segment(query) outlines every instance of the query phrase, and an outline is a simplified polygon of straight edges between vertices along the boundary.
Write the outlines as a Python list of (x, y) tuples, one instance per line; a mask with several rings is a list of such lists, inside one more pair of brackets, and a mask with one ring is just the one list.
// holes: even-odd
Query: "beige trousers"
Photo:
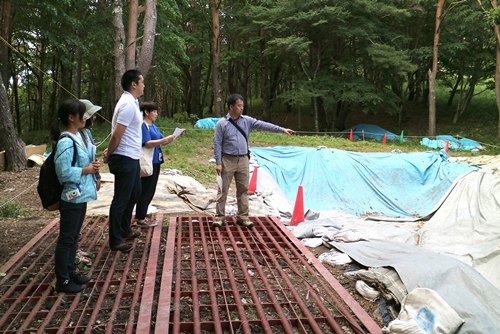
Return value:
[(237, 220), (247, 220), (249, 212), (249, 198), (248, 194), (249, 174), (249, 161), (248, 156), (234, 156), (222, 154), (222, 171), (221, 175), (222, 183), (222, 190), (218, 189), (216, 209), (216, 217), (224, 219), (225, 215), (225, 207), (229, 188), (233, 178), (234, 177), (236, 185), (236, 194), (238, 210), (237, 213)]

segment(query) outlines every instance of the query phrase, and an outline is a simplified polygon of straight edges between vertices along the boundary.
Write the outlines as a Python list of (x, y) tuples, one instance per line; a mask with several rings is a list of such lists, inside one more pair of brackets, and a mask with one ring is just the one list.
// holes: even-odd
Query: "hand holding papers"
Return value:
[(185, 131), (185, 129), (177, 128), (175, 129), (173, 134), (174, 138), (176, 138), (183, 134)]

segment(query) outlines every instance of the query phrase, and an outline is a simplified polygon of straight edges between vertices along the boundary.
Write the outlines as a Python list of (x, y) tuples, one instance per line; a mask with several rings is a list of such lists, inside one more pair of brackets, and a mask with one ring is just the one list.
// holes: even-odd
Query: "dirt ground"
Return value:
[[(39, 172), (39, 168), (38, 167), (28, 168), (20, 172), (0, 172), (0, 213), (7, 211), (11, 212), (13, 207), (19, 208), (18, 218), (4, 218), (0, 216), (0, 235), (3, 239), (0, 243), (0, 268), (50, 222), (54, 219), (58, 217), (58, 211), (52, 212), (43, 209), (36, 190)], [(325, 265), (334, 276), (342, 285), (357, 301), (376, 322), (382, 327), (384, 326), (378, 307), (379, 302), (371, 302), (365, 299), (356, 291), (355, 286), (356, 280), (342, 275), (346, 267), (339, 266)], [(321, 247), (310, 249), (316, 257), (329, 249), (322, 246)], [(357, 264), (349, 264), (350, 268)], [(7, 203), (4, 202), (11, 200), (11, 202)]]

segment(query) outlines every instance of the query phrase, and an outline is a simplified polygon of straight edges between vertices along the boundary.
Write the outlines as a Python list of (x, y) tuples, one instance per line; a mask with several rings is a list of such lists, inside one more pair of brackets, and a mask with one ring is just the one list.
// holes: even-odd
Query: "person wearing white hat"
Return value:
[[(103, 108), (102, 107), (95, 105), (90, 101), (86, 99), (79, 99), (85, 105), (86, 109), (84, 116), (85, 122), (85, 128), (79, 128), (77, 134), (79, 134), (86, 146), (88, 151), (92, 153), (93, 157), (93, 161), (97, 161), (96, 154), (96, 147), (94, 139), (91, 132), (91, 129), (97, 116), (95, 113)], [(79, 248), (76, 254), (76, 259), (80, 262), (84, 264), (88, 264), (92, 261), (88, 254)], [(97, 172), (93, 174), (96, 184), (96, 190), (99, 191), (101, 184), (101, 176), (99, 172)]]

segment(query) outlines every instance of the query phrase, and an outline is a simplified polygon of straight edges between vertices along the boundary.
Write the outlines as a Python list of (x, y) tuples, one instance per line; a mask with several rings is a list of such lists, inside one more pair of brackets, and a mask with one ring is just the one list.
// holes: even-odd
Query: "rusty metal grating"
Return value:
[[(58, 234), (58, 219), (54, 220), (0, 269), (3, 277), (0, 277), (0, 333), (135, 333), (140, 320), (147, 321), (149, 327), (154, 297), (154, 283), (161, 238), (161, 226), (151, 229), (143, 229), (143, 236), (134, 241), (134, 250), (128, 254), (117, 252), (110, 252), (107, 243), (107, 217), (87, 217), (83, 225), (79, 245), (82, 250), (93, 253), (94, 257), (92, 264), (87, 266), (79, 265), (79, 270), (85, 272), (93, 278), (82, 293), (75, 295), (59, 294), (54, 291), (55, 277), (53, 269), (53, 255)], [(160, 214), (157, 219), (163, 219)]]
[(295, 238), (276, 218), (251, 218), (255, 225), (252, 230), (236, 225), (234, 219), (219, 229), (211, 228), (212, 217), (178, 217), (170, 220), (159, 300), (155, 333), (165, 333), (167, 328), (173, 333), (348, 333), (382, 332), (377, 325), (305, 247), (301, 247)]
[[(172, 217), (167, 225), (142, 229), (143, 235), (134, 242), (135, 249), (130, 253), (110, 252), (107, 243), (107, 217), (87, 217), (82, 228), (80, 248), (95, 255), (94, 262), (86, 267), (80, 266), (80, 271), (85, 270), (93, 278), (82, 294), (72, 295), (54, 293), (53, 253), (58, 233), (58, 219), (54, 220), (0, 269), (0, 333), (162, 333), (381, 333), (380, 328), (312, 254), (275, 218), (250, 218), (256, 226), (251, 230), (237, 226), (233, 220), (221, 229), (211, 228), (212, 217)], [(157, 220), (163, 221), (163, 214), (157, 214)]]

